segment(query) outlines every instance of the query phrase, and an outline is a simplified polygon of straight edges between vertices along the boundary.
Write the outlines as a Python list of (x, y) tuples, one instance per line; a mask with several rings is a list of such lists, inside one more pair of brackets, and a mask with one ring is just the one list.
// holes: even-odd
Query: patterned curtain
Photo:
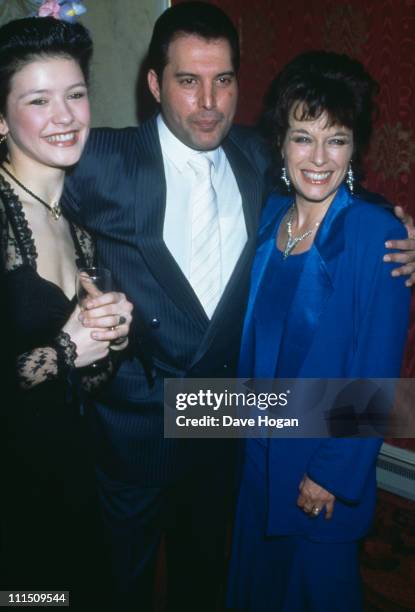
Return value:
[[(370, 150), (366, 162), (366, 187), (385, 196), (392, 202), (401, 205), (415, 216), (415, 0), (292, 0), (285, 2), (278, 0), (215, 0), (217, 4), (232, 18), (240, 33), (242, 57), (240, 80), (240, 101), (237, 119), (240, 123), (254, 124), (260, 113), (264, 94), (272, 78), (289, 60), (302, 51), (313, 49), (324, 49), (348, 54), (362, 62), (379, 83), (378, 114)], [(404, 376), (415, 376), (415, 298), (412, 304), (412, 322), (409, 333), (404, 368)], [(415, 440), (406, 444), (415, 449)]]

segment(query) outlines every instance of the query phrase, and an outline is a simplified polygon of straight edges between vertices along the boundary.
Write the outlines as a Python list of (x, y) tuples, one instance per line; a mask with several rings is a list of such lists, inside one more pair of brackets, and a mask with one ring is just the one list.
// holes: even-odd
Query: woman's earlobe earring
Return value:
[(291, 182), (287, 174), (286, 170), (285, 165), (283, 165), (281, 171), (281, 179), (285, 184), (288, 190), (291, 186)]
[(354, 175), (351, 163), (349, 163), (349, 166), (346, 177), (346, 183), (349, 189), (350, 193), (354, 194), (353, 193), (354, 189)]
[(2, 135), (0, 138), (0, 145), (4, 144), (7, 140), (7, 135)]

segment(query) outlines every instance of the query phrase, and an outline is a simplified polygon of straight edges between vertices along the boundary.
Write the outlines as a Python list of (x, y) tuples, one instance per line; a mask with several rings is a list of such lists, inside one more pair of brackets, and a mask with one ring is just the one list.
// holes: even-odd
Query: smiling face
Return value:
[(0, 119), (0, 133), (7, 135), (7, 145), (12, 164), (29, 161), (34, 164), (56, 168), (66, 168), (76, 163), (79, 159), (88, 135), (90, 116), (87, 89), (82, 71), (75, 60), (62, 57), (49, 57), (36, 59), (24, 65), (12, 78), (10, 91), (7, 101), (6, 115)]
[[(289, 121), (289, 127), (282, 148), (285, 166), (296, 193), (298, 202), (299, 198), (305, 201), (329, 204), (334, 197), (340, 185), (344, 180), (353, 152), (353, 135), (351, 130), (344, 126), (330, 125), (328, 114), (324, 111), (318, 119), (299, 121), (291, 109)], [(301, 116), (301, 109), (299, 109), (298, 116)]]
[(230, 129), (236, 109), (238, 90), (235, 72), (232, 64), (231, 49), (228, 41), (224, 39), (207, 40), (196, 35), (181, 35), (170, 43), (168, 51), (168, 62), (164, 69), (160, 83), (154, 69), (148, 72), (148, 84), (153, 95), (160, 104), (163, 117), (167, 125), (176, 137), (186, 145), (197, 150), (211, 150), (219, 146)]

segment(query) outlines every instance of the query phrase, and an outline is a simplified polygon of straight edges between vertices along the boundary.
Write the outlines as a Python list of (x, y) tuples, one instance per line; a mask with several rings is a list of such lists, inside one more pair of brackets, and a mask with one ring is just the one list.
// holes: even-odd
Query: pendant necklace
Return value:
[(50, 212), (52, 216), (55, 220), (59, 220), (62, 214), (61, 208), (58, 202), (50, 205), (41, 198), (34, 193), (21, 182), (2, 164), (0, 166), (3, 171), (22, 189), (36, 200), (45, 206)]
[(283, 256), (284, 260), (288, 257), (296, 246), (303, 240), (312, 234), (320, 224), (320, 221), (316, 222), (314, 226), (299, 236), (293, 238), (292, 231), (292, 223), (295, 207), (295, 203), (291, 207), (286, 223), (287, 232), (288, 238), (283, 252)]

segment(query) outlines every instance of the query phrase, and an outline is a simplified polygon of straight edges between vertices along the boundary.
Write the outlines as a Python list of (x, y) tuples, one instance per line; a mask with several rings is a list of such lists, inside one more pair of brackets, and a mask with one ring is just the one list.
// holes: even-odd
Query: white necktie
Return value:
[(211, 179), (211, 171), (212, 161), (205, 155), (201, 154), (193, 158), (188, 163), (197, 176), (191, 194), (191, 208), (192, 212), (191, 243), (190, 282), (208, 317), (211, 318), (221, 296), (221, 260), (220, 233), (217, 198)]

